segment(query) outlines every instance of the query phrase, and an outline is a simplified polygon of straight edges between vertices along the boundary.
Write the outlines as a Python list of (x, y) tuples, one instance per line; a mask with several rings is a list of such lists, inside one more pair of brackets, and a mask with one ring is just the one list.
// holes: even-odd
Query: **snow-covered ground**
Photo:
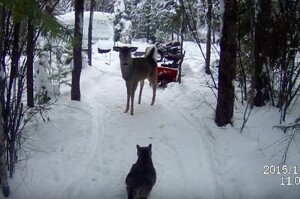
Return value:
[[(50, 119), (46, 122), (38, 121), (33, 121), (26, 127), (29, 137), (24, 145), (24, 149), (31, 158), (19, 163), (14, 178), (10, 180), (12, 199), (122, 199), (127, 198), (125, 183), (125, 178), (136, 158), (136, 145), (145, 146), (152, 142), (153, 161), (157, 172), (157, 180), (149, 199), (235, 199), (284, 198), (288, 199), (299, 198), (300, 192), (300, 184), (288, 186), (281, 185), (281, 176), (300, 180), (295, 176), (300, 176), (299, 141), (299, 135), (292, 144), (288, 159), (289, 166), (297, 166), (298, 175), (264, 174), (266, 170), (265, 165), (279, 165), (281, 157), (285, 144), (277, 141), (286, 136), (283, 132), (273, 127), (279, 120), (279, 113), (277, 109), (268, 106), (261, 108), (254, 108), (243, 132), (239, 133), (243, 122), (244, 107), (237, 101), (233, 121), (235, 125), (218, 128), (214, 122), (214, 109), (216, 105), (216, 99), (212, 91), (205, 83), (211, 77), (204, 75), (204, 63), (197, 45), (191, 42), (184, 43), (186, 54), (183, 68), (184, 76), (182, 80), (182, 84), (172, 83), (165, 89), (158, 89), (156, 101), (154, 106), (150, 106), (152, 90), (149, 84), (145, 84), (141, 105), (135, 104), (135, 115), (125, 114), (126, 93), (125, 84), (120, 72), (118, 55), (115, 51), (110, 54), (98, 54), (94, 45), (93, 66), (83, 68), (81, 78), (81, 102), (70, 101), (70, 87), (62, 87), (62, 94), (47, 115)], [(149, 45), (141, 42), (134, 42), (133, 46), (138, 46), (141, 52)], [(294, 119), (291, 115), (290, 122)]]

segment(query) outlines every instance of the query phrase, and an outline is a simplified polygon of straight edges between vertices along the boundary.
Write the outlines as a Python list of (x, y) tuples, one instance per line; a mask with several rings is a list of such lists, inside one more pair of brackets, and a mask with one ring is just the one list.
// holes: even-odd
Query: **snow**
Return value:
[(222, 33), (223, 31), (223, 24), (224, 16), (225, 8), (225, 4), (224, 0), (220, 0), (220, 2), (219, 15), (222, 16), (218, 19), (220, 19), (220, 29)]
[(123, 43), (131, 44), (129, 43), (131, 43), (132, 33), (132, 25), (131, 21), (127, 20), (126, 20), (123, 18), (121, 18), (120, 23), (123, 24), (124, 27), (122, 31), (121, 32), (121, 36), (120, 41)]
[[(96, 43), (98, 39), (103, 39), (108, 40), (113, 38), (113, 33), (114, 35), (113, 28), (113, 14), (109, 13), (101, 12), (96, 12), (95, 10), (93, 17), (93, 41), (94, 39)], [(71, 28), (73, 27), (74, 29), (75, 18), (74, 16), (75, 12), (70, 12), (63, 15), (56, 16), (62, 23)], [(88, 28), (90, 13), (89, 11), (85, 11), (83, 14), (84, 19), (83, 20), (83, 38), (84, 42), (87, 42), (88, 34)]]
[(0, 62), (0, 80), (4, 80), (5, 78), (5, 73), (2, 67), (2, 65)]
[(84, 13), (80, 12), (79, 17), (79, 23), (78, 21), (81, 35), (83, 35), (83, 31), (82, 33), (83, 29), (83, 24), (84, 26), (83, 19), (83, 14)]
[[(136, 145), (145, 146), (152, 142), (153, 161), (157, 174), (157, 181), (148, 199), (226, 199), (283, 198), (290, 199), (299, 198), (300, 191), (299, 186), (282, 186), (280, 180), (282, 175), (272, 174), (264, 175), (264, 165), (279, 165), (284, 146), (282, 142), (275, 142), (287, 135), (272, 126), (278, 125), (279, 117), (278, 109), (270, 107), (254, 108), (243, 132), (239, 133), (245, 107), (236, 102), (233, 124), (219, 129), (214, 122), (214, 109), (216, 105), (216, 99), (212, 91), (205, 83), (211, 77), (205, 76), (203, 60), (200, 56), (199, 48), (192, 42), (184, 43), (186, 54), (183, 70), (182, 84), (172, 83), (165, 89), (158, 89), (155, 105), (151, 106), (152, 88), (145, 83), (141, 105), (135, 104), (135, 116), (124, 113), (126, 101), (126, 88), (120, 72), (118, 53), (111, 50), (111, 64), (106, 64), (106, 54), (97, 54), (97, 47), (102, 45), (100, 40), (93, 48), (93, 66), (83, 68), (81, 75), (81, 102), (70, 101), (70, 87), (61, 87), (61, 94), (51, 109), (45, 114), (48, 119), (45, 123), (40, 119), (32, 120), (28, 125), (25, 131), (28, 136), (23, 146), (24, 150), (22, 158), (30, 157), (20, 162), (13, 179), (10, 179), (11, 191), (10, 199), (108, 199), (127, 198), (125, 183), (125, 178), (136, 158)], [(299, 177), (300, 170), (299, 151), (299, 135), (292, 144), (289, 154), (288, 161), (289, 165), (297, 166)], [(131, 45), (139, 47), (138, 51), (144, 51), (150, 44), (134, 41)], [(111, 46), (105, 41), (103, 46)], [(296, 177), (291, 174), (285, 176)], [(212, 71), (216, 73), (216, 67)]]
[(114, 13), (123, 12), (125, 11), (125, 4), (123, 0), (117, 0), (114, 4)]
[(44, 97), (54, 98), (54, 97), (59, 95), (59, 93), (58, 86), (54, 86), (49, 78), (49, 74), (48, 74), (47, 70), (51, 70), (48, 62), (49, 58), (47, 54), (48, 53), (41, 53), (36, 61), (35, 60), (34, 67), (34, 72), (35, 78), (34, 85), (36, 93), (39, 93), (40, 96), (42, 94), (47, 96)]

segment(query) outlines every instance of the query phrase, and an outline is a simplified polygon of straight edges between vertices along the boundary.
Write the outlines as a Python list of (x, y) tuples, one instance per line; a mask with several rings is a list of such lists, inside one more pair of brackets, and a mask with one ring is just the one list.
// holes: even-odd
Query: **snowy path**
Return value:
[[(186, 66), (183, 68), (186, 75), (182, 84), (170, 84), (166, 90), (158, 89), (156, 101), (154, 106), (150, 106), (152, 91), (147, 82), (144, 88), (141, 105), (135, 104), (135, 116), (123, 113), (126, 101), (126, 90), (124, 81), (121, 76), (117, 53), (112, 52), (112, 62), (107, 66), (104, 55), (94, 54), (93, 67), (87, 67), (83, 69), (81, 79), (81, 102), (70, 101), (70, 87), (62, 87), (62, 94), (49, 112), (43, 116), (50, 119), (45, 122), (32, 121), (27, 127), (29, 138), (25, 143), (24, 150), (31, 156), (28, 160), (20, 163), (16, 171), (15, 177), (11, 180), (12, 189), (11, 199), (123, 199), (127, 198), (125, 183), (126, 176), (137, 157), (136, 152), (136, 145), (145, 146), (152, 142), (153, 161), (157, 172), (157, 180), (149, 199), (242, 199), (265, 198), (283, 198), (294, 199), (299, 197), (299, 186), (280, 186), (280, 175), (263, 175), (263, 166), (267, 164), (276, 165), (277, 161), (269, 155), (262, 155), (260, 149), (281, 138), (282, 133), (271, 129), (274, 124), (274, 112), (268, 111), (269, 117), (259, 114), (255, 115), (254, 120), (249, 122), (248, 133), (240, 134), (237, 124), (233, 127), (217, 128), (213, 119), (215, 98), (210, 89), (200, 85), (199, 81), (206, 81), (204, 76), (199, 77), (197, 71), (201, 70), (200, 63), (191, 56), (196, 53), (194, 45), (190, 42), (187, 48)], [(145, 47), (143, 43), (138, 43), (139, 48)], [(235, 110), (236, 118), (242, 117), (237, 115), (239, 110)], [(260, 124), (259, 120), (264, 121), (264, 126)], [(299, 164), (297, 159), (293, 165)], [(270, 118), (269, 123), (264, 118)], [(241, 122), (235, 118), (236, 123)]]
[[(50, 199), (54, 198), (67, 199), (91, 199), (98, 198), (113, 199), (126, 198), (125, 178), (131, 166), (136, 160), (136, 144), (143, 146), (153, 143), (153, 161), (157, 171), (157, 181), (150, 198), (163, 199), (169, 199), (220, 198), (220, 189), (216, 187), (217, 183), (214, 166), (211, 162), (211, 156), (210, 148), (200, 132), (183, 113), (185, 107), (180, 107), (180, 103), (172, 96), (168, 96), (162, 88), (158, 90), (155, 106), (150, 106), (152, 91), (148, 84), (145, 86), (141, 105), (135, 104), (135, 116), (124, 113), (126, 94), (125, 84), (118, 71), (110, 70), (103, 72), (96, 68), (90, 68), (82, 72), (83, 78), (89, 80), (82, 83), (82, 102), (73, 102), (63, 97), (63, 99), (50, 115), (52, 123), (43, 123), (38, 127), (35, 139), (39, 140), (36, 144), (41, 149), (47, 151), (47, 156), (37, 154), (28, 163), (29, 171), (25, 173), (24, 182), (13, 192), (13, 198)], [(59, 130), (55, 135), (48, 139), (45, 134), (38, 133), (39, 129), (49, 129), (48, 133)], [(38, 190), (34, 188), (43, 182), (44, 188)], [(80, 118), (76, 118), (75, 111), (80, 113)], [(40, 170), (34, 169), (34, 165), (39, 165)], [(72, 124), (71, 127), (64, 124)], [(59, 116), (62, 112), (64, 117)]]
[[(91, 152), (94, 156), (87, 164), (89, 167), (82, 176), (86, 179), (78, 179), (77, 185), (78, 189), (74, 188), (66, 198), (82, 198), (90, 194), (93, 199), (97, 194), (107, 199), (120, 198), (126, 198), (125, 183), (125, 177), (131, 166), (136, 161), (136, 151), (135, 144), (146, 145), (153, 143), (153, 159), (158, 175), (158, 179), (152, 194), (152, 198), (219, 198), (219, 192), (214, 177), (213, 167), (208, 160), (210, 160), (207, 144), (203, 141), (197, 129), (178, 111), (168, 103), (169, 100), (165, 95), (163, 99), (163, 90), (159, 90), (157, 100), (155, 106), (150, 106), (151, 88), (147, 85), (145, 88), (141, 106), (136, 104), (135, 116), (123, 113), (125, 105), (125, 85), (123, 80), (119, 76), (106, 73), (99, 80), (98, 85), (92, 88), (94, 95), (90, 103), (94, 104), (93, 113), (93, 134), (97, 135), (93, 141), (94, 146)], [(110, 179), (106, 183), (102, 179)], [(107, 82), (106, 78), (114, 79)], [(108, 188), (112, 191), (107, 192)], [(96, 181), (102, 181), (100, 184)], [(179, 122), (177, 118), (181, 118)]]

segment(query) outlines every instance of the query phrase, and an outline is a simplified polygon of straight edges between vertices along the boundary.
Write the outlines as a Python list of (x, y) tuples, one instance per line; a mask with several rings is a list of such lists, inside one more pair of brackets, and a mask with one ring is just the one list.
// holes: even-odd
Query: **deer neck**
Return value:
[(131, 58), (126, 61), (122, 61), (121, 64), (121, 68), (122, 76), (125, 81), (129, 81), (131, 76), (132, 66), (132, 60)]

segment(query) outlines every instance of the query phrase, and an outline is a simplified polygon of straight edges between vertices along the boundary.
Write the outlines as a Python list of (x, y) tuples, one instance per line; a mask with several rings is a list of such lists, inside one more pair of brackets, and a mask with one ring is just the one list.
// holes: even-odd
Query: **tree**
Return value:
[(255, 25), (255, 41), (254, 50), (255, 68), (253, 84), (254, 83), (254, 87), (256, 91), (254, 99), (254, 105), (260, 107), (265, 105), (265, 94), (263, 93), (263, 89), (267, 86), (264, 81), (263, 66), (267, 61), (267, 54), (265, 46), (269, 45), (268, 44), (269, 39), (269, 27), (268, 29), (270, 14), (271, 16), (271, 0), (261, 0), (259, 1), (258, 2), (258, 8), (257, 19)]
[[(7, 156), (5, 144), (5, 140), (4, 123), (2, 114), (0, 114), (0, 176), (2, 187), (2, 191), (4, 196), (7, 197), (9, 196), (10, 192), (8, 181), (7, 169), (6, 166)], [(2, 95), (3, 92), (2, 91), (4, 83), (4, 77), (3, 70), (1, 64), (0, 65), (1, 69), (0, 70), (1, 75), (0, 80), (0, 95)], [(0, 113), (4, 112), (3, 111), (2, 103), (0, 103)], [(0, 96), (1, 99), (2, 97), (3, 96)]]
[(210, 68), (211, 38), (211, 30), (214, 29), (212, 25), (212, 20), (213, 16), (212, 7), (213, 2), (211, 0), (207, 3), (210, 5), (207, 9), (208, 10), (206, 14), (208, 23), (211, 23), (209, 24), (208, 25), (208, 29), (206, 37), (207, 38), (207, 42), (206, 55), (201, 45), (201, 43), (203, 43), (204, 38), (201, 34), (199, 30), (201, 29), (201, 16), (200, 19), (197, 19), (198, 14), (201, 15), (201, 12), (199, 7), (198, 10), (195, 10), (195, 2), (191, 1), (187, 1), (183, 2), (183, 0), (181, 0), (181, 4), (185, 7), (183, 10), (186, 20), (185, 20), (187, 24), (189, 30), (188, 34), (192, 34), (191, 35), (196, 42), (198, 46), (202, 56), (205, 60), (205, 70), (206, 74), (210, 75), (212, 79), (214, 88), (217, 88), (213, 75), (211, 72)]
[[(0, 95), (1, 100), (0, 111), (1, 115), (0, 120), (0, 176), (2, 180), (2, 188), (5, 196), (9, 193), (9, 189), (6, 189), (7, 183), (4, 169), (8, 168), (10, 177), (13, 177), (15, 169), (15, 164), (18, 160), (19, 151), (23, 142), (21, 140), (23, 137), (22, 131), (27, 122), (24, 120), (24, 116), (31, 118), (34, 111), (31, 109), (24, 108), (23, 97), (26, 90), (30, 92), (28, 102), (29, 107), (33, 105), (32, 96), (33, 90), (32, 64), (35, 52), (35, 42), (40, 35), (47, 36), (51, 38), (56, 38), (61, 37), (66, 38), (66, 32), (62, 31), (63, 27), (53, 15), (53, 11), (59, 0), (50, 1), (22, 0), (15, 1), (5, 0), (0, 0), (0, 62), (1, 72)], [(29, 89), (25, 88), (27, 76), (27, 81)]]
[(27, 105), (30, 107), (34, 107), (34, 91), (33, 72), (34, 53), (34, 36), (35, 36), (34, 32), (34, 28), (32, 24), (32, 20), (30, 19), (28, 19), (28, 23), (27, 30), (28, 31), (27, 36), (27, 49), (26, 53), (27, 57), (26, 68), (27, 66)]
[(0, 42), (1, 40), (0, 45), (0, 66), (3, 67), (4, 67), (5, 59), (4, 50), (4, 46), (5, 30), (4, 32), (5, 28), (5, 17), (6, 13), (5, 15), (6, 10), (4, 6), (3, 7), (1, 2), (0, 4)]
[(125, 14), (124, 11), (125, 11), (124, 8), (125, 6), (123, 1), (119, 0), (117, 0), (115, 3), (114, 7), (115, 13), (114, 22), (114, 41), (116, 42), (121, 40), (121, 32), (124, 30), (125, 26), (124, 22), (124, 18), (123, 18)]
[[(13, 112), (9, 110), (11, 110), (13, 106), (12, 102), (11, 104), (11, 99), (14, 98), (17, 100), (15, 96), (16, 96), (16, 88), (12, 85), (16, 85), (18, 76), (19, 62), (19, 55), (20, 47), (19, 49), (20, 41), (20, 21), (17, 20), (14, 24), (13, 29), (13, 38), (12, 57), (12, 61), (11, 66), (10, 77), (8, 87), (7, 98), (4, 117), (5, 124), (8, 125), (8, 124), (7, 120), (11, 120), (11, 118), (13, 118), (11, 122), (13, 131), (11, 131), (11, 136), (10, 138), (11, 142), (9, 148), (9, 161), (11, 164), (9, 165), (10, 177), (13, 177), (14, 167), (13, 161), (14, 163), (17, 159), (16, 153), (14, 151), (16, 147), (17, 133), (15, 130), (16, 126), (16, 121), (17, 117), (13, 117)], [(17, 106), (15, 111), (19, 114), (20, 108), (22, 107), (18, 106)], [(5, 129), (7, 129), (12, 128), (10, 127), (5, 125)]]
[(74, 64), (72, 72), (72, 77), (71, 96), (71, 100), (75, 100), (80, 101), (81, 96), (80, 91), (80, 78), (82, 67), (82, 47), (83, 27), (83, 20), (84, 0), (76, 0), (75, 3), (75, 26), (74, 37), (73, 48)]
[[(170, 39), (170, 34), (171, 36), (171, 40), (174, 40), (175, 32), (177, 35), (177, 39), (179, 40), (178, 36), (181, 34), (181, 22), (183, 13), (182, 12), (182, 2), (180, 1), (176, 3), (176, 1), (172, 0), (164, 0), (156, 1), (152, 0), (153, 5), (151, 6), (150, 15), (151, 23), (149, 23), (150, 26), (153, 31), (153, 35), (156, 41), (161, 42), (163, 42)], [(158, 21), (160, 22), (158, 23), (154, 23)]]
[(237, 0), (224, 0), (225, 6), (223, 17), (223, 25), (221, 41), (220, 46), (221, 51), (219, 67), (218, 80), (219, 78), (218, 87), (218, 95), (216, 112), (215, 121), (218, 126), (224, 126), (230, 123), (233, 116), (234, 100), (234, 95), (235, 89), (233, 83), (235, 76), (236, 61), (237, 49), (237, 38), (236, 34), (237, 30)]
[[(113, 8), (114, 6), (113, 5), (115, 1), (109, 0), (85, 0), (84, 3), (84, 7), (85, 11), (90, 11), (89, 8), (90, 10), (90, 6), (92, 2), (92, 1), (96, 1), (96, 2), (94, 9), (95, 11), (99, 11), (104, 12), (113, 13), (114, 9)], [(62, 1), (66, 1), (70, 2), (70, 0), (60, 0)], [(63, 11), (63, 8), (62, 9)]]
[(211, 50), (211, 38), (212, 20), (212, 0), (208, 0), (207, 3), (208, 3), (207, 18), (207, 34), (206, 49), (205, 70), (206, 74), (211, 74), (210, 66)]
[[(275, 81), (279, 86), (277, 93), (273, 91), (274, 98), (278, 100), (277, 105), (280, 110), (281, 114), (280, 122), (285, 122), (286, 116), (288, 114), (289, 110), (293, 109), (298, 102), (300, 91), (300, 81), (299, 83), (300, 71), (299, 53), (300, 45), (300, 0), (296, 0), (292, 1), (279, 1), (279, 3), (274, 5), (273, 6), (272, 20), (274, 20), (273, 24), (270, 30), (271, 45), (268, 50), (270, 52), (268, 53), (270, 61), (270, 68), (273, 73), (269, 75), (270, 77), (277, 72)], [(272, 47), (276, 45), (276, 48)]]
[(91, 67), (92, 65), (92, 38), (93, 22), (94, 10), (95, 4), (95, 0), (91, 0), (90, 5), (90, 14), (88, 30), (88, 63)]
[[(10, 191), (8, 181), (8, 177), (6, 165), (7, 161), (7, 154), (5, 142), (4, 122), (3, 117), (3, 112), (2, 99), (4, 99), (4, 91), (5, 79), (4, 68), (2, 64), (2, 58), (4, 45), (3, 42), (0, 42), (0, 100), (0, 150), (0, 176), (2, 187), (2, 192), (5, 197), (9, 197)], [(0, 41), (3, 41), (4, 37), (4, 30), (2, 29), (5, 25), (4, 21), (5, 15), (5, 9), (0, 2)]]

